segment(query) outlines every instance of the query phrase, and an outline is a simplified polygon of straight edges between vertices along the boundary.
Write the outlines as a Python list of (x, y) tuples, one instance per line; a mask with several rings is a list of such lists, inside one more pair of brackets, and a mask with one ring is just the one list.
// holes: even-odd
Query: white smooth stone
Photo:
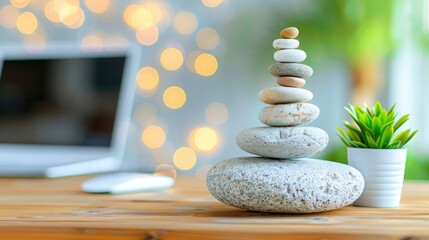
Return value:
[(326, 147), (329, 141), (329, 136), (325, 131), (319, 128), (311, 127), (257, 127), (243, 130), (237, 135), (236, 140), (238, 146), (243, 150), (249, 153), (264, 157), (286, 159), (284, 158), (307, 157), (311, 157), (320, 152)]
[(283, 50), (279, 50), (274, 53), (274, 58), (277, 62), (288, 63), (297, 63), (301, 62), (305, 60), (307, 56), (305, 52), (303, 50), (297, 49), (285, 49)]
[(258, 95), (259, 99), (263, 102), (269, 104), (277, 104), (292, 103), (305, 102), (309, 101), (314, 97), (311, 91), (302, 88), (286, 87), (271, 87), (269, 88), (265, 88), (260, 91)]
[(293, 49), (299, 47), (299, 41), (295, 39), (277, 39), (273, 41), (273, 47), (278, 50), (281, 49)]

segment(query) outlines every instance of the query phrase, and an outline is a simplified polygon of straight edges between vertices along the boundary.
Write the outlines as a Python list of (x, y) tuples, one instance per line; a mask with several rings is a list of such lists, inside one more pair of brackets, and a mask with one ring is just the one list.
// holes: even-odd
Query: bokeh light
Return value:
[(99, 51), (103, 49), (104, 45), (103, 41), (99, 36), (93, 35), (92, 34), (84, 37), (81, 42), (81, 48), (85, 50), (95, 51)]
[(108, 0), (85, 0), (85, 4), (89, 10), (95, 13), (102, 13), (106, 11), (110, 4), (110, 1)]
[(216, 58), (212, 55), (211, 54), (203, 53), (196, 58), (194, 66), (195, 67), (195, 71), (199, 74), (207, 77), (212, 75), (217, 71), (218, 65)]
[(3, 27), (7, 28), (12, 29), (16, 27), (17, 20), (20, 15), (19, 11), (14, 7), (11, 5), (7, 5), (0, 9), (0, 23)]
[(76, 11), (72, 11), (68, 14), (59, 14), (60, 20), (63, 24), (69, 28), (74, 29), (76, 29), (82, 26), (85, 20), (85, 15), (82, 9), (81, 8), (77, 8)]
[(156, 25), (153, 25), (147, 28), (141, 28), (137, 29), (136, 33), (136, 37), (137, 41), (143, 45), (147, 46), (152, 45), (158, 41), (158, 29)]
[(173, 22), (175, 30), (180, 34), (186, 35), (190, 34), (195, 31), (198, 25), (198, 21), (196, 17), (193, 13), (184, 11), (185, 12), (181, 12), (176, 15)]
[(31, 34), (35, 32), (38, 26), (38, 21), (34, 14), (28, 11), (23, 13), (18, 17), (17, 22), (17, 24), (16, 24), (19, 31), (24, 34)]
[(190, 133), (188, 141), (193, 148), (198, 151), (210, 151), (214, 149), (217, 146), (218, 142), (218, 135), (214, 129), (207, 127), (201, 127), (196, 129), (195, 129)]
[(136, 108), (133, 115), (134, 119), (141, 125), (145, 126), (151, 124), (152, 124), (156, 121), (157, 117), (157, 109), (154, 105), (146, 103), (147, 104), (142, 104), (137, 107)]
[(209, 28), (204, 28), (200, 30), (199, 30), (196, 37), (196, 41), (199, 48), (205, 50), (212, 50), (216, 49), (219, 44), (220, 40), (219, 34), (218, 33), (215, 29)]
[(160, 60), (162, 66), (166, 69), (171, 71), (179, 69), (182, 66), (183, 62), (183, 57), (182, 53), (179, 49), (175, 48), (167, 48), (161, 53)]
[(24, 8), (32, 1), (30, 0), (10, 0), (10, 2), (14, 7), (19, 8)]
[(154, 149), (161, 147), (164, 144), (166, 136), (164, 131), (160, 126), (152, 125), (144, 129), (144, 130), (141, 137), (143, 144), (149, 148)]
[(153, 22), (154, 24), (158, 24), (162, 19), (163, 15), (162, 9), (161, 9), (160, 5), (153, 2), (146, 2), (142, 3), (141, 7), (148, 10), (151, 13)]
[(125, 9), (124, 14), (124, 19), (127, 24), (135, 29), (144, 29), (154, 25), (154, 20), (151, 11), (145, 8), (140, 5), (135, 4), (131, 4)]
[(218, 6), (224, 1), (222, 0), (201, 0), (204, 5), (208, 7), (213, 8)]
[(52, 0), (48, 2), (45, 7), (45, 15), (48, 20), (55, 23), (59, 23), (60, 21), (58, 13), (55, 9), (54, 5), (54, 1)]
[(178, 109), (182, 107), (186, 102), (186, 92), (180, 87), (176, 86), (172, 86), (168, 88), (164, 91), (163, 97), (163, 101), (165, 105), (169, 108), (174, 109)]
[(161, 176), (167, 176), (175, 178), (177, 177), (177, 173), (175, 167), (169, 164), (161, 164), (157, 166), (154, 171), (154, 175)]
[(212, 103), (206, 108), (205, 113), (205, 118), (207, 122), (213, 125), (218, 126), (222, 125), (223, 124), (227, 121), (228, 117), (228, 110), (226, 106), (224, 104), (220, 103)]
[(155, 89), (158, 85), (159, 79), (159, 75), (157, 70), (151, 67), (142, 67), (138, 72), (136, 78), (136, 82), (138, 86), (142, 89), (147, 90), (151, 90)]
[(196, 155), (193, 149), (192, 149), (188, 147), (182, 147), (178, 149), (177, 149), (175, 153), (174, 152), (173, 160), (174, 164), (178, 169), (183, 170), (187, 170), (191, 169), (195, 166), (196, 160)]

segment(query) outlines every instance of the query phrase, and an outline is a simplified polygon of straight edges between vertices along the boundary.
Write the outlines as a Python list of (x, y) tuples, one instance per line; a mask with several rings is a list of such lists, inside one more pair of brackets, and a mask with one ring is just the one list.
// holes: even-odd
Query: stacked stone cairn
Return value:
[(302, 63), (307, 56), (303, 50), (297, 49), (300, 43), (296, 38), (299, 33), (298, 28), (290, 27), (282, 30), (280, 34), (281, 38), (274, 40), (273, 47), (277, 50), (274, 54), (274, 58), (277, 62), (269, 67), (269, 72), (277, 78), (277, 82), (280, 86), (265, 88), (259, 92), (259, 98), (262, 102), (270, 105), (262, 109), (259, 114), (259, 120), (264, 124), (269, 126), (246, 129), (239, 133), (236, 139), (238, 146), (245, 151), (261, 157), (242, 157), (225, 160), (214, 165), (210, 170), (207, 176), (208, 189), (216, 199), (228, 205), (235, 207), (253, 211), (291, 213), (306, 213), (327, 211), (343, 207), (352, 203), (360, 196), (364, 187), (364, 181), (362, 175), (355, 169), (347, 165), (310, 158), (324, 149), (329, 141), (328, 135), (323, 129), (312, 127), (306, 127), (300, 126), (313, 121), (319, 116), (320, 110), (316, 105), (308, 103), (313, 97), (312, 92), (302, 88), (313, 72), (312, 68)]

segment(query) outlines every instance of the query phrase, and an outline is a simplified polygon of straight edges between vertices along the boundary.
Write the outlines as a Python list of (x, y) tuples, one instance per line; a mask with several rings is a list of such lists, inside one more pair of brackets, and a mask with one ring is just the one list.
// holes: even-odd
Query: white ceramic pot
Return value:
[(349, 165), (359, 170), (363, 175), (365, 182), (364, 190), (362, 194), (354, 204), (358, 206), (375, 207), (381, 207), (386, 208), (399, 206), (401, 196), (406, 160), (406, 149), (377, 149), (355, 148), (348, 148), (348, 161)]

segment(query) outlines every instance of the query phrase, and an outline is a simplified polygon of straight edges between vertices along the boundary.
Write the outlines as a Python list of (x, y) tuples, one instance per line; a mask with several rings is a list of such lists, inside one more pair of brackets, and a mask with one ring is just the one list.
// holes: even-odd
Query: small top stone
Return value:
[(284, 29), (280, 32), (280, 37), (288, 39), (293, 39), (297, 37), (299, 33), (299, 30), (297, 28), (293, 27), (289, 27)]

